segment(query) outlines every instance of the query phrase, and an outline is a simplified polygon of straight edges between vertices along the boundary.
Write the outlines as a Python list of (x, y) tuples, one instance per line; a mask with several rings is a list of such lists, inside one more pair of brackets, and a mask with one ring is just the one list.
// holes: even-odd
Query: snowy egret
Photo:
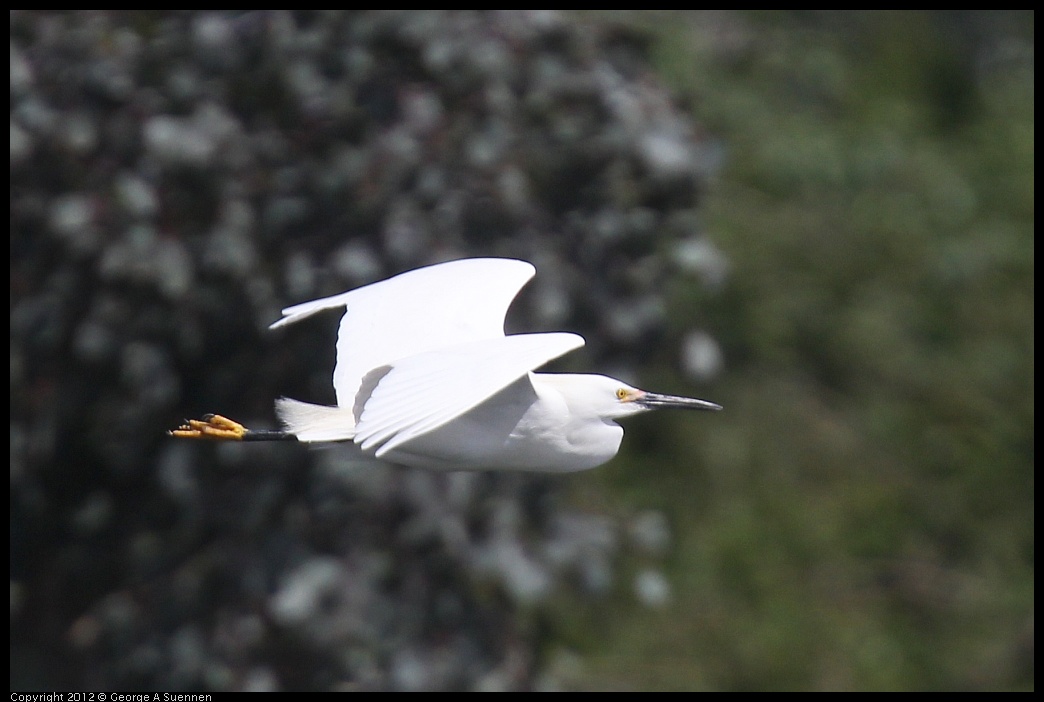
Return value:
[(352, 442), (359, 457), (403, 465), (448, 470), (515, 470), (549, 472), (579, 471), (601, 465), (616, 455), (624, 433), (616, 419), (658, 408), (720, 410), (721, 406), (704, 400), (647, 392), (603, 375), (533, 373), (534, 369), (584, 344), (584, 338), (572, 333), (503, 334), (504, 318), (511, 302), (536, 270), (530, 263), (511, 259), (476, 258), (448, 262), (417, 269), (341, 294), (292, 306), (270, 328), (283, 327), (326, 309), (345, 308), (338, 334), (333, 382), (338, 406), (324, 406), (283, 398), (276, 401), (276, 412), (285, 427), (284, 431), (252, 430), (219, 415), (205, 415), (202, 420), (190, 420), (169, 433), (177, 437), (251, 441)]

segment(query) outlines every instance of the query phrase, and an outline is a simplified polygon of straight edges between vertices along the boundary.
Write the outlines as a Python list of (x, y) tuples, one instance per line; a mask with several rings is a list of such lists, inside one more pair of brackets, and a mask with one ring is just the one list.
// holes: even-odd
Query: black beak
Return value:
[(710, 410), (717, 411), (723, 408), (718, 404), (698, 399), (647, 392), (639, 398), (635, 400), (638, 404), (649, 409), (674, 408), (696, 410)]

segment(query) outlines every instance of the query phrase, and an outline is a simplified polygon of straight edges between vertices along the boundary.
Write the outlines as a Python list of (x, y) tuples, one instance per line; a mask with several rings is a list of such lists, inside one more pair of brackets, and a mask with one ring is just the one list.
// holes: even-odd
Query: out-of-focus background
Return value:
[[(520, 689), (1030, 689), (1034, 688), (1033, 389), (1033, 12), (217, 12), (11, 12), (11, 690)], [(269, 334), (280, 308), (440, 260), (479, 255), (523, 257), (539, 269), (509, 316), (509, 330), (579, 330), (589, 344), (554, 368), (605, 372), (654, 390), (705, 397), (726, 406), (719, 414), (657, 413), (628, 420), (621, 456), (597, 470), (564, 477), (353, 468), (336, 449), (173, 442), (163, 432), (185, 417), (216, 410), (256, 427), (273, 426), (272, 399), (280, 395), (330, 403), (336, 313)]]

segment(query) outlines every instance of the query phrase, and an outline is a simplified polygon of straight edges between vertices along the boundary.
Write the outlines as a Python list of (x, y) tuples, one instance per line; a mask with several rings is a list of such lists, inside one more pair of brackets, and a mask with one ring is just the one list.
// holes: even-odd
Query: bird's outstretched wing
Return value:
[(570, 333), (517, 334), (469, 342), (409, 356), (377, 370), (371, 378), (376, 381), (367, 397), (360, 397), (356, 409), (357, 424), (354, 440), (364, 450), (375, 450), (378, 459), (396, 447), (442, 426), (472, 409), (530, 371), (563, 354), (584, 345), (583, 337)]
[(535, 275), (535, 268), (527, 262), (510, 259), (475, 258), (448, 262), (414, 270), (341, 294), (292, 306), (283, 310), (284, 317), (270, 326), (276, 328), (298, 321), (322, 310), (345, 306), (346, 311), (340, 323), (333, 383), (339, 407), (353, 407), (364, 376), (371, 371), (403, 358), (475, 341), (504, 338), (503, 325), (508, 307), (519, 291)]

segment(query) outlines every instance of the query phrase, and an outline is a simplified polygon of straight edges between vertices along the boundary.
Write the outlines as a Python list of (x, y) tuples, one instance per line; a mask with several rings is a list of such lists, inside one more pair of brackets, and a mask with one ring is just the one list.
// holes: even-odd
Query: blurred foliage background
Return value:
[[(11, 689), (166, 689), (1025, 690), (1034, 689), (1033, 378), (1034, 16), (1032, 12), (251, 12), (13, 12), (12, 17)], [(348, 471), (333, 454), (296, 447), (187, 446), (162, 436), (184, 414), (216, 410), (261, 427), (278, 393), (321, 402), (328, 393), (334, 325), (315, 324), (274, 339), (263, 331), (282, 305), (340, 291), (438, 258), (501, 254), (532, 259), (540, 272), (509, 318), (509, 328), (582, 330), (589, 345), (565, 366), (631, 377), (649, 389), (708, 398), (726, 407), (715, 415), (657, 413), (629, 420), (620, 457), (592, 472), (550, 477)]]
[(675, 318), (697, 308), (723, 343), (726, 372), (709, 396), (727, 407), (719, 421), (656, 415), (629, 426), (624, 459), (575, 480), (574, 492), (589, 500), (592, 481), (611, 505), (646, 504), (664, 509), (678, 540), (669, 560), (674, 600), (659, 613), (615, 600), (585, 613), (595, 629), (574, 634), (586, 662), (582, 686), (677, 689), (1032, 689), (1034, 684), (1034, 387), (1033, 356), (1034, 154), (1033, 13), (951, 12), (696, 13), (629, 13), (652, 33), (656, 66), (726, 149), (725, 166), (703, 200), (707, 231), (731, 262), (731, 275), (717, 296), (679, 286), (672, 291)]

